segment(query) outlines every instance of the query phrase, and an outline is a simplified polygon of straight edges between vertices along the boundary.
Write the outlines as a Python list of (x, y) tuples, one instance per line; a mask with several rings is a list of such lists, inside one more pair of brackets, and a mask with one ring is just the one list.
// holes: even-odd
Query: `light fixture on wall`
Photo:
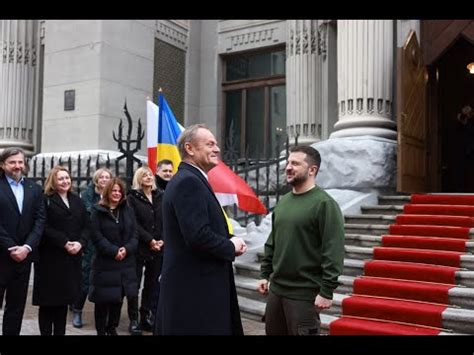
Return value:
[(467, 65), (467, 69), (468, 69), (470, 74), (474, 74), (474, 62), (472, 62)]

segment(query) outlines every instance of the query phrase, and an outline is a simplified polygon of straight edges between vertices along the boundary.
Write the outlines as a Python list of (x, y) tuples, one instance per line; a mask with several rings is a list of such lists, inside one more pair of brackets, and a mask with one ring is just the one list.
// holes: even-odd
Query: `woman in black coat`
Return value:
[(115, 177), (110, 180), (104, 189), (102, 198), (97, 205), (93, 206), (93, 210), (91, 218), (92, 229), (91, 238), (95, 247), (95, 253), (92, 260), (92, 266), (89, 295), (89, 300), (95, 303), (95, 322), (98, 335), (117, 335), (116, 329), (119, 324), (123, 297), (133, 298), (138, 296), (138, 287), (136, 269), (137, 237), (135, 213), (126, 203), (126, 191), (124, 183), (120, 179)]
[(80, 289), (82, 252), (89, 237), (89, 217), (84, 205), (79, 196), (71, 192), (71, 178), (67, 169), (57, 165), (50, 172), (45, 184), (45, 199), (47, 219), (39, 250), (39, 261), (35, 264), (33, 298), (33, 305), (39, 305), (39, 326), (41, 335), (65, 335), (67, 312), (67, 305), (73, 302)]
[[(138, 236), (139, 242), (138, 246), (137, 269), (138, 284), (140, 286), (144, 268), (144, 285), (141, 296), (140, 317), (140, 329), (150, 332), (153, 330), (157, 302), (155, 291), (158, 286), (158, 278), (160, 274), (162, 265), (162, 253), (161, 248), (163, 244), (162, 237), (162, 192), (157, 189), (153, 173), (149, 167), (140, 167), (135, 173), (133, 178), (132, 189), (128, 196), (129, 205), (133, 208), (137, 221)], [(138, 298), (136, 298), (133, 303), (134, 312), (138, 313)]]

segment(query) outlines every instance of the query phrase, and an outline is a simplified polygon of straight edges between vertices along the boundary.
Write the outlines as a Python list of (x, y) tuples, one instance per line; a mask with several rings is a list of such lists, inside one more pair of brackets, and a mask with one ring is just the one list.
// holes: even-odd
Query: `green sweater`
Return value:
[(272, 215), (272, 230), (265, 245), (265, 255), (261, 265), (261, 278), (269, 280), (271, 275), (270, 289), (276, 294), (285, 298), (301, 300), (314, 300), (318, 294), (325, 298), (332, 299), (334, 290), (338, 285), (337, 280), (343, 269), (344, 251), (344, 218), (336, 201), (318, 186), (302, 194), (286, 193), (278, 203)]

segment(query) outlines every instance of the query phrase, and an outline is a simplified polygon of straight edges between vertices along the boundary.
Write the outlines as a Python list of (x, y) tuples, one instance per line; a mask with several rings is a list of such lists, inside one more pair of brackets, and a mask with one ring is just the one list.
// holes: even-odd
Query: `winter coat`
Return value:
[[(136, 257), (138, 240), (137, 235), (135, 214), (125, 201), (117, 207), (119, 212), (118, 223), (107, 207), (99, 205), (94, 205), (91, 219), (92, 231), (91, 235), (95, 250), (92, 261), (92, 265), (89, 294), (89, 301), (96, 303), (121, 303), (124, 295), (128, 297), (138, 297), (138, 285), (136, 269)], [(121, 261), (114, 260), (118, 251), (121, 246), (126, 247), (127, 253), (125, 258)]]
[(243, 333), (233, 273), (232, 262), (235, 258), (235, 249), (230, 237), (223, 211), (207, 180), (197, 168), (182, 162), (177, 173), (166, 187), (163, 199), (163, 235), (164, 239), (163, 262), (160, 285), (160, 293), (157, 320), (158, 333), (164, 335), (242, 335)]
[(137, 222), (138, 236), (139, 241), (138, 248), (138, 257), (144, 260), (150, 260), (162, 254), (162, 251), (157, 252), (150, 249), (149, 244), (152, 239), (158, 240), (162, 240), (162, 192), (152, 191), (152, 199), (153, 203), (151, 203), (141, 190), (131, 190), (128, 196), (128, 202), (134, 211)]
[[(44, 232), (39, 247), (39, 262), (35, 262), (33, 296), (33, 304), (41, 306), (57, 306), (71, 304), (76, 298), (80, 288), (81, 274), (81, 260), (83, 251), (89, 240), (89, 216), (83, 203), (77, 194), (68, 193), (69, 209), (57, 193), (50, 196), (45, 196), (46, 213), (47, 217)], [(83, 246), (77, 255), (68, 254), (64, 246), (69, 241), (78, 241)]]

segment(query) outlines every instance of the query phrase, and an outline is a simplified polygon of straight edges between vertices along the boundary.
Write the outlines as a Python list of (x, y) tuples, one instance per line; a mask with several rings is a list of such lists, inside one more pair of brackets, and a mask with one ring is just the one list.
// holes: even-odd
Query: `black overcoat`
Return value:
[[(57, 193), (56, 193), (49, 197), (45, 195), (46, 217), (46, 224), (39, 248), (39, 262), (35, 263), (33, 298), (33, 304), (41, 306), (59, 306), (73, 303), (80, 289), (81, 281), (81, 260), (83, 252), (89, 240), (89, 216), (84, 205), (79, 196), (73, 193), (68, 193), (69, 209)], [(83, 246), (77, 255), (68, 254), (64, 246), (69, 241), (78, 241)]]
[[(92, 261), (89, 295), (89, 301), (96, 303), (122, 303), (123, 296), (132, 297), (138, 297), (138, 285), (136, 269), (136, 257), (138, 240), (137, 238), (136, 219), (133, 211), (125, 201), (119, 207), (119, 222), (118, 224), (108, 209), (100, 205), (94, 205), (91, 218), (91, 238), (94, 244), (95, 250)], [(123, 246), (127, 249), (127, 256), (121, 261), (114, 260), (118, 250)]]
[(182, 161), (177, 173), (169, 183), (165, 191), (163, 201), (163, 218), (164, 256), (161, 280), (157, 325), (158, 333), (165, 335), (238, 335), (243, 334), (236, 292), (232, 264), (235, 257), (235, 248), (231, 241), (223, 211), (204, 175), (196, 168)]

